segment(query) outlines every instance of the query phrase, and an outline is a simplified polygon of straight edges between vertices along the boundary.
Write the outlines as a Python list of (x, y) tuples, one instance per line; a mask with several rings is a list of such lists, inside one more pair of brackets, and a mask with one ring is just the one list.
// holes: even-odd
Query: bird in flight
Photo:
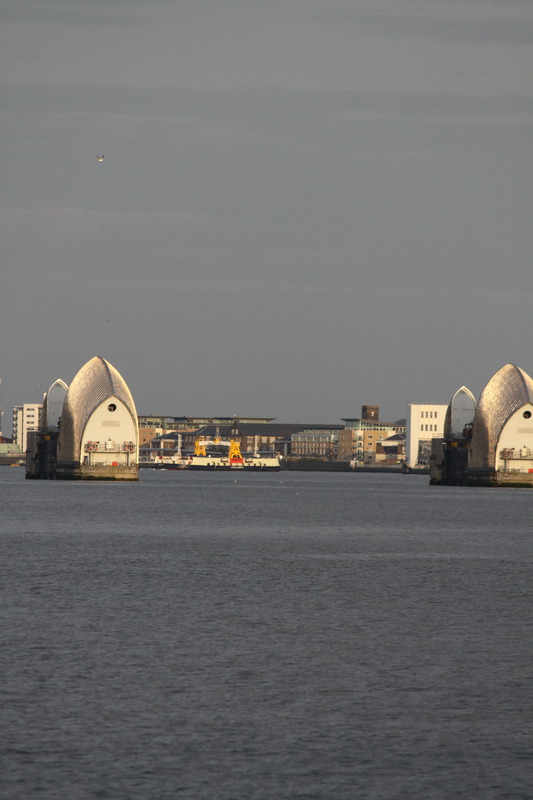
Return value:
[(97, 160), (100, 162), (103, 162), (105, 157), (104, 155), (100, 155), (102, 156), (97, 156)]

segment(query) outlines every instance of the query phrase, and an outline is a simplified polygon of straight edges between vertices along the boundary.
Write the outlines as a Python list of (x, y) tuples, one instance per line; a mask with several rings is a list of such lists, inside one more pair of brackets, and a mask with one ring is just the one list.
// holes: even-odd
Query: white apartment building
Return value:
[(444, 434), (444, 425), (448, 404), (408, 404), (406, 422), (406, 464), (410, 467), (429, 466), (429, 457), (431, 450), (431, 440), (435, 438), (442, 438)]
[(39, 430), (42, 408), (42, 403), (35, 404), (25, 404), (13, 407), (13, 442), (19, 445), (22, 452), (26, 452), (27, 442), (27, 436), (29, 431)]

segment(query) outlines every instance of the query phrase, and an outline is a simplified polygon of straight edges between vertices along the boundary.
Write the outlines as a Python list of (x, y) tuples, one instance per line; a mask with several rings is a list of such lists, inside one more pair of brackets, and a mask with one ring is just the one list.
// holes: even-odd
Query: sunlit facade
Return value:
[(407, 413), (406, 436), (406, 463), (409, 468), (427, 468), (429, 464), (432, 440), (443, 437), (445, 415), (446, 417), (447, 406), (442, 404), (409, 404)]
[(474, 419), (468, 463), (468, 483), (533, 484), (533, 379), (522, 370), (513, 364), (506, 364), (491, 378), (481, 395)]
[(108, 361), (97, 355), (83, 366), (74, 378), (67, 392), (63, 406), (57, 450), (57, 478), (69, 478), (127, 480), (136, 480), (138, 475), (138, 429), (136, 409), (129, 389), (119, 372)]
[(21, 452), (25, 453), (28, 442), (28, 435), (32, 432), (40, 428), (43, 403), (35, 403), (33, 404), (25, 404), (14, 406), (13, 411), (12, 427), (13, 433), (13, 442), (17, 444), (20, 448)]

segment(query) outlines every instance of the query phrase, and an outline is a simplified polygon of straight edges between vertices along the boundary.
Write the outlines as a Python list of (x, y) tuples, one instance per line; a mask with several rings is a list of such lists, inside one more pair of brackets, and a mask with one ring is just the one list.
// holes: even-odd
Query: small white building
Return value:
[(19, 445), (21, 452), (25, 452), (27, 447), (28, 433), (39, 429), (41, 421), (42, 403), (35, 403), (31, 404), (25, 404), (14, 406), (13, 411), (13, 420), (12, 424), (13, 432), (13, 443)]
[(446, 414), (448, 408), (447, 404), (408, 404), (406, 420), (406, 465), (411, 468), (425, 467), (429, 466), (429, 460), (431, 452), (431, 439), (443, 437)]

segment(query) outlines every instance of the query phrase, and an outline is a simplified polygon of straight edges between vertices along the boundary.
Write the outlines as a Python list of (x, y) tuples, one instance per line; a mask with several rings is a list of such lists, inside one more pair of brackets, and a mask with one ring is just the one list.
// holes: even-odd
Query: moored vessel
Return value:
[[(185, 460), (185, 469), (198, 470), (233, 470), (256, 471), (279, 471), (281, 466), (279, 453), (241, 453), (240, 443), (236, 440), (221, 440), (218, 436), (213, 440), (207, 440), (200, 438), (196, 440), (194, 453)], [(208, 452), (207, 448), (209, 445), (216, 446), (218, 450), (227, 448), (227, 454), (213, 451)]]

